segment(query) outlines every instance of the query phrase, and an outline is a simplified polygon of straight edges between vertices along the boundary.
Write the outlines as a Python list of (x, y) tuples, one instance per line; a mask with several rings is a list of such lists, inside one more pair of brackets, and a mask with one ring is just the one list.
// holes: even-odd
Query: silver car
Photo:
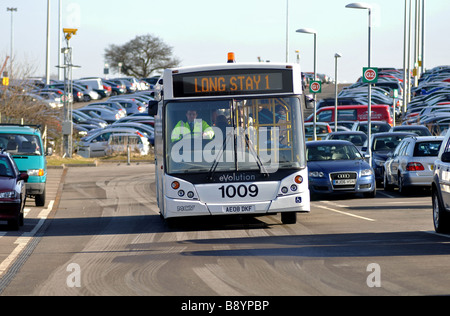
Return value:
[(395, 187), (398, 187), (400, 193), (405, 193), (409, 187), (431, 187), (433, 176), (434, 162), (437, 158), (441, 144), (444, 138), (443, 136), (418, 136), (404, 138), (398, 145), (390, 156), (386, 161), (384, 167), (384, 190), (391, 190)]

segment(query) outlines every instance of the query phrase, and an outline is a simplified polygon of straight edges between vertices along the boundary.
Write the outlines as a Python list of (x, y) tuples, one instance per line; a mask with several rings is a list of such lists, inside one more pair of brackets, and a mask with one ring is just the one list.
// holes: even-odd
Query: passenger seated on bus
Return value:
[[(230, 127), (230, 125), (226, 116), (222, 114), (217, 116), (215, 124), (215, 127), (219, 128), (222, 132), (222, 135), (223, 139), (226, 138), (227, 134), (227, 127)], [(217, 135), (216, 136), (217, 138)]]
[(203, 140), (204, 139), (210, 140), (214, 138), (214, 133), (213, 129), (209, 126), (207, 122), (201, 119), (197, 119), (197, 111), (194, 109), (189, 109), (186, 113), (186, 122), (181, 120), (177, 123), (172, 132), (171, 137), (172, 142), (178, 141), (189, 134), (193, 137), (197, 137), (202, 136)]

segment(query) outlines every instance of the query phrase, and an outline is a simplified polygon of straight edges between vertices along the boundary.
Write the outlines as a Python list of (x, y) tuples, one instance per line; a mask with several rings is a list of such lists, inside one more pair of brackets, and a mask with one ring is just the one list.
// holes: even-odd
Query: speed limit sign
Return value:
[(313, 93), (321, 93), (321, 81), (311, 81), (310, 84), (310, 92)]
[(378, 80), (378, 68), (370, 67), (366, 67), (364, 68), (363, 69), (363, 75), (362, 79), (364, 83), (376, 83)]

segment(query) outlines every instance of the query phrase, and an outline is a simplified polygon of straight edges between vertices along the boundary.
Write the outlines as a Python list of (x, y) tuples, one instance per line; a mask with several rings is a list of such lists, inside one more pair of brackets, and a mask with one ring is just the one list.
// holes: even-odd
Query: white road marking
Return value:
[[(18, 246), (9, 254), (7, 258), (0, 263), (0, 277), (6, 272), (9, 267), (16, 259), (34, 236), (43, 224), (52, 210), (54, 204), (54, 200), (51, 200), (49, 203), (47, 208), (42, 210), (39, 214), (38, 218), (40, 219), (38, 223), (31, 232), (25, 232), (19, 237), (18, 237), (14, 243)], [(5, 235), (6, 233), (0, 234), (0, 237)]]
[(318, 207), (334, 212), (349, 216), (361, 219), (368, 221), (375, 221), (375, 220), (370, 218), (364, 217), (350, 213), (341, 211), (328, 207), (316, 204), (315, 206)]

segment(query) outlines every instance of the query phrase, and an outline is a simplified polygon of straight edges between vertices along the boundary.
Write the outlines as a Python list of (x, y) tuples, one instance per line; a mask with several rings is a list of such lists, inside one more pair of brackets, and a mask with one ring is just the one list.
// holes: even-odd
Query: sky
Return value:
[[(274, 62), (286, 62), (286, 38), (288, 33), (288, 62), (296, 62), (298, 49), (302, 71), (313, 71), (314, 35), (295, 32), (301, 28), (311, 28), (317, 31), (317, 72), (335, 77), (335, 52), (343, 55), (338, 61), (338, 77), (340, 82), (355, 82), (368, 62), (368, 11), (344, 8), (351, 0), (189, 0), (131, 0), (0, 0), (0, 68), (10, 51), (11, 37), (11, 13), (6, 8), (18, 8), (13, 14), (14, 46), (14, 62), (21, 65), (32, 66), (34, 76), (45, 76), (46, 58), (47, 2), (50, 1), (50, 72), (53, 78), (58, 76), (58, 21), (59, 5), (61, 1), (62, 28), (74, 27), (79, 30), (70, 42), (73, 49), (73, 63), (82, 67), (73, 71), (73, 79), (88, 76), (103, 76), (104, 61), (104, 51), (110, 44), (121, 45), (138, 36), (149, 34), (160, 37), (164, 42), (173, 48), (173, 55), (178, 58), (183, 66), (226, 62), (227, 52), (235, 52), (237, 62), (257, 62), (259, 56), (262, 60)], [(373, 8), (372, 23), (372, 67), (403, 67), (404, 10), (405, 0), (367, 0)], [(450, 64), (450, 42), (446, 34), (450, 28), (450, 0), (425, 0), (425, 43), (424, 64), (426, 68)]]

